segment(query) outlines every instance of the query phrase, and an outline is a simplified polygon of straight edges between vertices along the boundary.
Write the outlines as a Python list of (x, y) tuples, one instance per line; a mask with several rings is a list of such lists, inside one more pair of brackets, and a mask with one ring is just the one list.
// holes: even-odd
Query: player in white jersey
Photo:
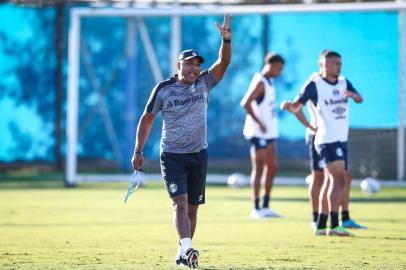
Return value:
[[(307, 106), (310, 118), (310, 122), (309, 123), (301, 110), (295, 114), (299, 121), (303, 123), (306, 127), (306, 142), (309, 148), (311, 176), (310, 174), (311, 180), (309, 184), (309, 192), (312, 209), (313, 220), (311, 224), (312, 228), (316, 228), (319, 213), (328, 213), (327, 193), (329, 180), (324, 181), (324, 175), (323, 170), (324, 166), (324, 162), (322, 158), (315, 149), (314, 141), (315, 135), (315, 130), (317, 129), (316, 114), (316, 109), (312, 103), (313, 102), (307, 102)], [(354, 220), (350, 218), (349, 210), (350, 192), (352, 177), (351, 173), (347, 167), (345, 174), (345, 184), (343, 188), (343, 194), (341, 204), (341, 210), (342, 226), (346, 228), (357, 229), (365, 229), (367, 228), (359, 224)], [(330, 50), (324, 50), (320, 54), (319, 63), (320, 67), (325, 58), (325, 56)], [(309, 76), (309, 81), (321, 76), (322, 69), (318, 72), (315, 72)], [(320, 201), (320, 211), (319, 208), (319, 199)], [(323, 181), (326, 184), (323, 186)]]
[(138, 124), (134, 153), (132, 159), (132, 165), (135, 170), (141, 170), (143, 163), (143, 148), (149, 135), (153, 123), (157, 114), (161, 112), (163, 119), (161, 145), (161, 170), (163, 179), (173, 206), (173, 220), (178, 236), (178, 253), (175, 259), (176, 266), (188, 266), (193, 269), (198, 267), (199, 252), (192, 247), (192, 239), (194, 235), (197, 223), (197, 213), (199, 205), (205, 203), (205, 191), (207, 168), (207, 119), (208, 97), (213, 87), (222, 79), (231, 60), (231, 16), (226, 14), (222, 25), (216, 23), (222, 40), (217, 61), (208, 69), (201, 73), (201, 64), (205, 61), (196, 50), (185, 50), (180, 53), (177, 64), (178, 72), (171, 78), (156, 85), (151, 94), (143, 114)]
[(306, 102), (311, 101), (316, 109), (317, 130), (314, 143), (318, 152), (322, 157), (326, 165), (326, 170), (330, 184), (328, 192), (328, 203), (331, 221), (331, 226), (329, 230), (326, 230), (326, 224), (328, 213), (319, 213), (317, 228), (315, 232), (316, 235), (329, 235), (350, 236), (351, 234), (338, 224), (338, 212), (343, 196), (345, 181), (345, 174), (347, 167), (348, 112), (348, 99), (351, 98), (358, 103), (362, 102), (362, 97), (352, 86), (350, 82), (344, 78), (339, 76), (341, 69), (341, 56), (335, 52), (331, 51), (326, 53), (325, 60), (321, 63), (322, 71), (321, 76), (308, 82), (302, 90), (300, 94), (293, 103), (288, 101), (281, 104), (281, 107), (293, 113), (298, 113)]
[[(276, 151), (274, 141), (279, 137), (277, 118), (277, 113), (275, 89), (273, 78), (278, 77), (283, 69), (284, 64), (284, 60), (280, 55), (271, 53), (266, 55), (261, 73), (256, 73), (253, 77), (249, 87), (241, 102), (241, 105), (247, 113), (243, 133), (246, 139), (250, 141), (252, 145), (250, 153), (252, 165), (251, 181), (252, 191), (252, 197), (254, 205), (253, 209), (250, 214), (252, 218), (273, 217), (278, 217), (280, 216), (269, 207), (270, 196), (277, 167), (276, 160)], [(264, 187), (265, 191), (263, 196), (262, 209), (260, 206), (260, 197), (261, 179), (263, 175), (265, 176)]]

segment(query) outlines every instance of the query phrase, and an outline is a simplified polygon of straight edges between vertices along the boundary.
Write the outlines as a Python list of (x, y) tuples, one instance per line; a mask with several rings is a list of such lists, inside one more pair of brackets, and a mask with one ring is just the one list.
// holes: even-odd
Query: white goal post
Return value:
[[(73, 186), (82, 181), (109, 180), (127, 180), (127, 175), (120, 175), (108, 176), (79, 174), (77, 170), (78, 111), (79, 97), (79, 83), (81, 28), (81, 19), (88, 17), (120, 17), (136, 19), (148, 16), (165, 16), (171, 18), (170, 62), (175, 63), (180, 49), (181, 40), (180, 17), (185, 16), (197, 16), (220, 15), (227, 13), (234, 15), (289, 13), (339, 12), (398, 11), (399, 15), (400, 42), (399, 79), (399, 120), (397, 146), (397, 175), (399, 180), (405, 179), (405, 147), (404, 143), (405, 101), (405, 75), (406, 69), (405, 65), (406, 47), (406, 2), (370, 2), (368, 3), (313, 4), (258, 5), (214, 5), (182, 6), (178, 5), (168, 6), (156, 6), (152, 8), (138, 8), (134, 7), (128, 8), (72, 8), (70, 16), (68, 59), (67, 123), (66, 130), (67, 136), (65, 181), (68, 186)], [(154, 77), (158, 82), (162, 77), (159, 68), (153, 69)], [(146, 36), (143, 41), (146, 48), (152, 49), (148, 44), (148, 40)], [(152, 50), (150, 64), (154, 67), (154, 55)], [(141, 34), (143, 24), (139, 24)]]

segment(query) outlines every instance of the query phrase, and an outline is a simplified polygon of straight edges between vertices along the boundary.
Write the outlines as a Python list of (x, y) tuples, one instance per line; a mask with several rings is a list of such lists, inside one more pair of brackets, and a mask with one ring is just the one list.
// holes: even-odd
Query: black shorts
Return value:
[(162, 152), (160, 160), (161, 166), (161, 171), (164, 182), (169, 195), (172, 198), (179, 195), (188, 194), (188, 204), (194, 205), (205, 204), (205, 191), (207, 171), (208, 157), (207, 149), (204, 149), (197, 153), (178, 154), (176, 153)]
[(348, 153), (347, 142), (340, 142), (336, 142), (323, 144), (317, 146), (317, 148), (325, 163), (327, 165), (332, 162), (338, 160), (343, 160), (345, 163), (345, 168), (347, 171), (348, 167)]
[(268, 145), (273, 143), (276, 140), (274, 139), (266, 139), (254, 137), (249, 139), (248, 139), (251, 143), (251, 147), (252, 147), (256, 150), (260, 149), (264, 149), (267, 148)]
[(311, 170), (316, 171), (323, 171), (324, 167), (325, 167), (325, 163), (321, 156), (316, 150), (314, 143), (315, 135), (308, 135), (308, 141), (307, 139), (309, 153), (310, 161), (310, 166)]

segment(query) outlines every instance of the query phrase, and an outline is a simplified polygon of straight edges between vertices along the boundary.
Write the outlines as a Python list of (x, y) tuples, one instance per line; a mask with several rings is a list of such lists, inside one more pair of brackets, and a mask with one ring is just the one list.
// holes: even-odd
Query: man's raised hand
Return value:
[(216, 26), (219, 30), (224, 40), (230, 41), (231, 39), (231, 22), (232, 16), (229, 14), (225, 14), (224, 17), (223, 21), (223, 25), (221, 25), (217, 22), (216, 21)]

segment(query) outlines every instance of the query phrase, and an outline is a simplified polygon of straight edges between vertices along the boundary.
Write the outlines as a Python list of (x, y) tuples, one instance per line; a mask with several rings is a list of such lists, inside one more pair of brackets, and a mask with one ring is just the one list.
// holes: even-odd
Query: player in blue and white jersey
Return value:
[(343, 197), (345, 181), (345, 174), (347, 167), (347, 143), (349, 126), (348, 123), (349, 110), (348, 99), (351, 98), (357, 103), (361, 103), (363, 99), (348, 80), (343, 77), (339, 77), (342, 63), (340, 55), (336, 52), (331, 51), (325, 54), (325, 61), (321, 63), (322, 72), (321, 76), (309, 81), (303, 88), (301, 92), (293, 103), (288, 101), (281, 104), (281, 107), (293, 113), (298, 113), (306, 102), (311, 101), (315, 108), (317, 125), (317, 130), (314, 143), (317, 151), (322, 157), (326, 165), (326, 170), (330, 183), (328, 193), (328, 200), (331, 222), (330, 230), (326, 230), (326, 224), (328, 213), (320, 213), (318, 219), (318, 224), (315, 234), (319, 235), (326, 234), (332, 235), (347, 236), (352, 235), (344, 228), (339, 226), (338, 215), (339, 208)]
[[(311, 101), (307, 101), (307, 106), (310, 118), (309, 123), (301, 110), (295, 114), (299, 121), (303, 123), (306, 127), (306, 142), (309, 148), (311, 176), (310, 174), (311, 180), (309, 184), (309, 192), (312, 209), (313, 220), (311, 224), (312, 228), (316, 228), (317, 224), (318, 214), (328, 211), (327, 194), (329, 180), (325, 181), (323, 172), (324, 162), (321, 156), (317, 152), (314, 145), (315, 131), (317, 130), (317, 126), (315, 108)], [(367, 227), (361, 225), (354, 220), (350, 218), (349, 209), (350, 193), (352, 178), (351, 172), (350, 172), (348, 167), (345, 172), (345, 182), (341, 205), (341, 212), (342, 226), (346, 228), (357, 229), (366, 229)], [(325, 49), (320, 53), (319, 62), (320, 67), (325, 60), (325, 56), (330, 50)], [(317, 72), (315, 72), (309, 76), (309, 80), (312, 80), (321, 76), (322, 76), (322, 68)], [(323, 186), (323, 181), (327, 184)], [(319, 211), (319, 202), (321, 208)]]
[[(269, 207), (270, 196), (277, 167), (276, 162), (276, 156), (275, 141), (279, 135), (277, 116), (276, 93), (273, 78), (278, 77), (280, 74), (284, 65), (284, 60), (280, 55), (269, 53), (264, 60), (264, 65), (261, 72), (254, 75), (247, 91), (241, 102), (241, 105), (247, 113), (243, 133), (246, 139), (250, 141), (252, 145), (250, 153), (252, 165), (251, 181), (252, 191), (252, 196), (254, 205), (250, 215), (252, 218), (273, 217), (279, 217), (279, 215)], [(261, 179), (263, 174), (265, 175), (263, 200), (261, 209), (260, 205), (260, 197)]]
[(160, 83), (155, 86), (148, 101), (144, 112), (138, 124), (135, 147), (132, 162), (133, 168), (137, 170), (141, 169), (143, 164), (143, 149), (156, 116), (160, 111), (163, 118), (162, 133), (160, 149), (161, 154), (160, 158), (162, 177), (173, 204), (173, 218), (179, 239), (178, 253), (176, 257), (176, 265), (181, 266), (187, 265), (191, 268), (197, 268), (199, 253), (192, 246), (192, 240), (196, 227), (198, 206), (205, 203), (205, 189), (207, 169), (207, 119), (208, 97), (212, 89), (222, 78), (231, 60), (231, 16), (226, 14), (222, 25), (216, 24), (222, 39), (218, 60), (206, 71), (201, 71), (201, 65), (205, 60), (196, 50), (185, 50), (180, 53), (177, 64), (178, 74)]

